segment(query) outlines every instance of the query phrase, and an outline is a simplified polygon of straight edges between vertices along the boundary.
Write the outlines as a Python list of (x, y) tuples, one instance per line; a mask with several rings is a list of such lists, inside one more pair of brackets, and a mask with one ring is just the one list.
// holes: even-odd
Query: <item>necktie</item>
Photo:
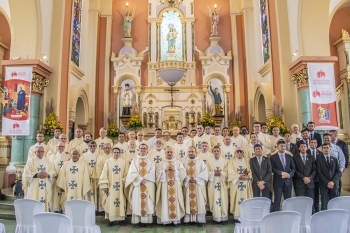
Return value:
[(311, 139), (313, 139), (313, 133), (311, 133), (310, 138)]
[(287, 150), (290, 151), (290, 143), (287, 143)]
[(326, 156), (327, 164), (329, 165), (330, 164), (329, 161), (329, 156)]
[(304, 165), (305, 165), (305, 160), (306, 162), (305, 158), (305, 155), (302, 156), (302, 157)]
[(259, 157), (258, 160), (260, 167), (261, 165), (261, 157)]
[(281, 157), (282, 164), (284, 169), (285, 169), (286, 164), (285, 163), (284, 154), (282, 154)]
[(316, 160), (315, 150), (312, 150), (312, 153), (315, 160)]

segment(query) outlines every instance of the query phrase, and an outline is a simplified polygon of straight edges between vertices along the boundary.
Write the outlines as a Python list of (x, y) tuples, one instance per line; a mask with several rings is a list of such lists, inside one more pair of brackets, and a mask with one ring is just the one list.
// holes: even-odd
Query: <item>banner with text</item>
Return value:
[(29, 135), (30, 131), (29, 130), (30, 116), (29, 118), (30, 100), (31, 89), (32, 75), (32, 67), (6, 67), (5, 73), (4, 94), (4, 100), (2, 114), (3, 112), (2, 121), (2, 135), (10, 136), (23, 135)]
[(307, 66), (308, 70), (308, 74), (310, 94), (311, 107), (312, 117), (312, 121), (315, 122), (315, 130), (323, 130), (338, 129), (338, 125), (336, 103), (336, 91), (335, 86), (334, 67), (333, 63), (308, 63)]

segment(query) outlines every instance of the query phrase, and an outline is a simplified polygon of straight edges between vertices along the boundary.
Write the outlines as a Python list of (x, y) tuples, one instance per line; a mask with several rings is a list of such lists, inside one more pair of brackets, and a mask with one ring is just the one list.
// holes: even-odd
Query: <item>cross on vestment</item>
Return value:
[(61, 161), (58, 163), (58, 167), (60, 167), (60, 169), (63, 165), (63, 161)]
[(154, 162), (155, 160), (157, 164), (158, 163), (163, 160), (162, 159), (162, 158), (159, 157), (161, 156), (157, 156), (154, 158)]
[(95, 166), (96, 162), (93, 160), (91, 160), (90, 163), (88, 163), (89, 166), (93, 168)]
[(60, 191), (58, 194), (58, 197), (61, 197), (62, 195), (62, 193)]
[(75, 174), (75, 172), (78, 172), (78, 168), (75, 167), (77, 166), (72, 166), (74, 167), (70, 168), (70, 172), (73, 174)]
[(238, 200), (238, 204), (241, 205), (244, 200), (244, 198), (241, 198), (239, 202)]
[(221, 185), (218, 181), (217, 183), (218, 184), (214, 186), (215, 190), (216, 188), (218, 192), (219, 191), (221, 190)]
[[(118, 166), (117, 164), (112, 170), (115, 174), (119, 174), (119, 173), (121, 170)], [(131, 163), (131, 162), (130, 161), (130, 163)]]
[(76, 185), (75, 181), (71, 181), (71, 183), (69, 183), (69, 187), (72, 189), (74, 189), (74, 187), (77, 187), (77, 183)]
[(44, 181), (40, 181), (39, 186), (40, 189), (44, 189), (45, 186), (46, 188), (46, 183)]
[(119, 206), (120, 203), (119, 198), (116, 198), (114, 202), (114, 204), (116, 207), (120, 207)]
[(239, 166), (239, 169), (238, 167), (237, 171), (239, 174), (243, 174), (243, 172), (245, 169), (244, 170), (242, 166)]
[(45, 166), (44, 168), (43, 165), (38, 165), (40, 166), (36, 169), (41, 172), (45, 172), (46, 170)]
[(218, 201), (216, 201), (216, 205), (219, 205), (221, 208), (221, 198), (218, 198)]
[(216, 167), (216, 170), (221, 172), (221, 171), (220, 167)]
[(239, 191), (243, 191), (246, 187), (246, 185), (243, 185), (243, 182), (239, 182), (240, 184), (239, 183), (238, 188), (241, 190)]
[(185, 154), (186, 153), (182, 150), (181, 149), (179, 153), (181, 159), (182, 158), (183, 158)]
[(232, 143), (233, 146), (236, 147), (237, 147), (237, 144), (236, 143)]
[(82, 152), (82, 154), (86, 153), (88, 150), (89, 149), (84, 149)]
[(230, 159), (229, 160), (232, 158), (232, 154), (229, 152), (225, 154), (226, 159)]
[(73, 200), (74, 197), (70, 197), (70, 200)]
[(104, 148), (104, 143), (102, 142), (99, 146), (99, 147), (102, 151)]
[(120, 153), (123, 154), (124, 154), (124, 149), (120, 149)]
[(42, 196), (41, 199), (39, 201), (42, 203), (46, 203), (46, 201)]
[(197, 149), (200, 149), (201, 143), (199, 140), (196, 145)]
[(119, 182), (115, 182), (115, 186), (114, 184), (113, 187), (116, 191), (118, 191), (120, 187)]

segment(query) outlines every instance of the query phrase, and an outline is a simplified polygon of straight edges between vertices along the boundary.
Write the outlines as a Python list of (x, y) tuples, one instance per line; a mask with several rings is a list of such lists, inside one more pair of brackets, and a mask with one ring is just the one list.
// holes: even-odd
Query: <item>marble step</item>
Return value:
[(0, 219), (15, 220), (16, 220), (15, 216), (15, 212), (14, 210), (10, 210), (0, 209)]
[(0, 200), (0, 210), (14, 210), (14, 204), (12, 200)]

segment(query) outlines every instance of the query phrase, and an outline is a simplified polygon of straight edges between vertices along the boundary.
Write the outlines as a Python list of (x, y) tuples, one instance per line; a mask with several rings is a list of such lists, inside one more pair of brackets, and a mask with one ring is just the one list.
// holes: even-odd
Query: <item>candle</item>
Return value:
[(126, 3), (126, 7), (128, 7), (129, 3), (127, 1)]
[(214, 4), (214, 8), (216, 9), (217, 8), (217, 4)]

